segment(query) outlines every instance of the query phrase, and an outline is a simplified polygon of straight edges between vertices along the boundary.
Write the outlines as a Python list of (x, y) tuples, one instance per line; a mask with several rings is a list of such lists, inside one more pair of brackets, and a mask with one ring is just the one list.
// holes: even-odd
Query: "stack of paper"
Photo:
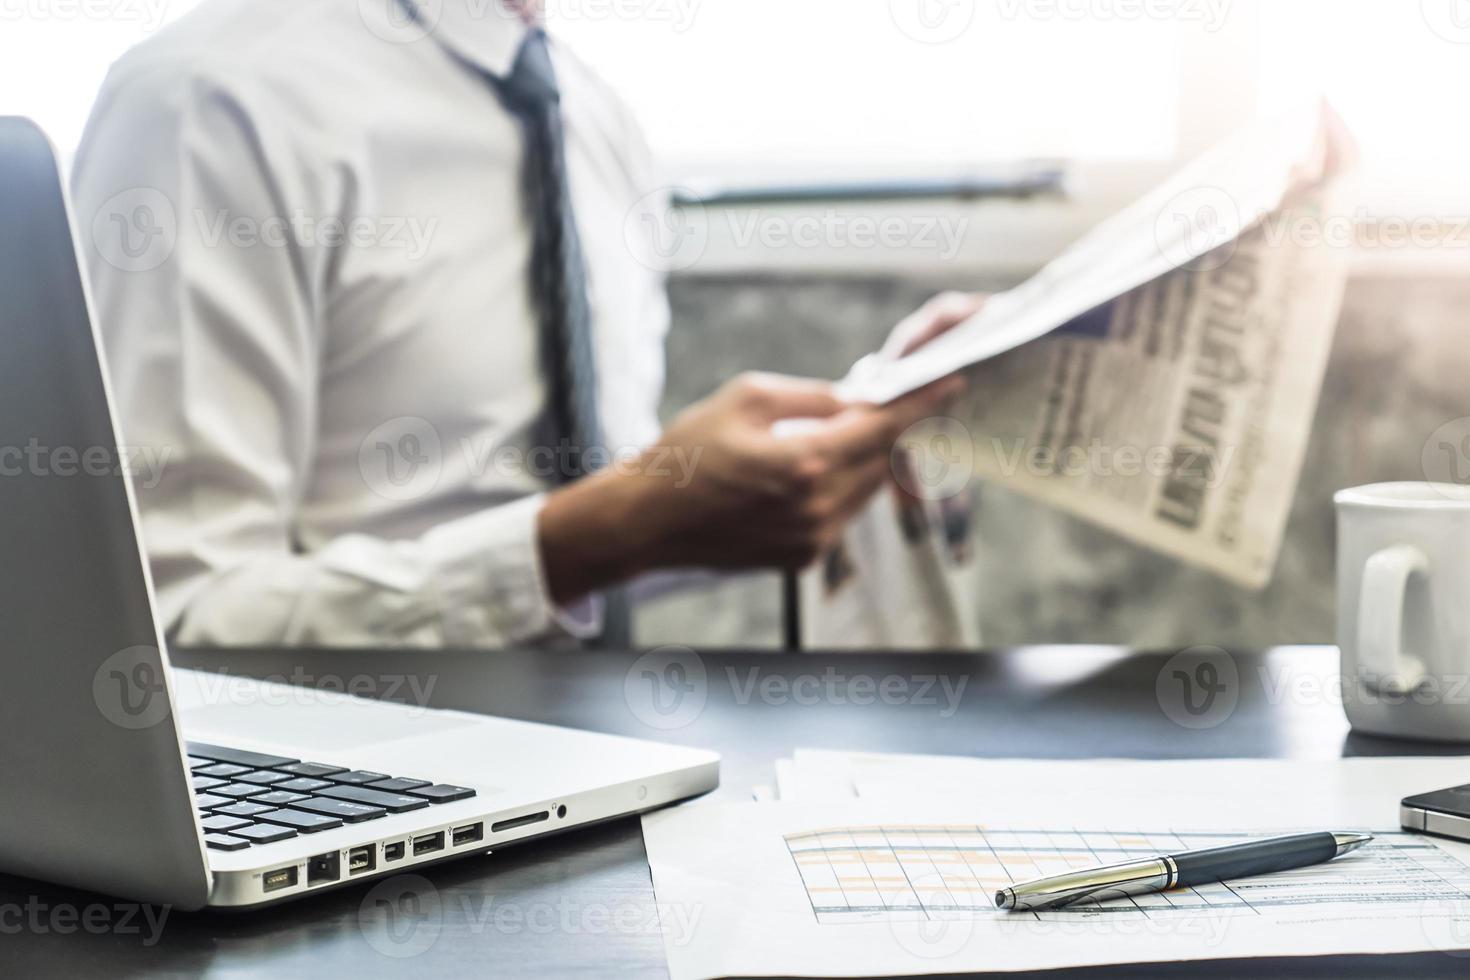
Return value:
[[(697, 927), (686, 914), (664, 932), (673, 980), (723, 976), (867, 976), (1027, 970), (1172, 960), (1452, 950), (1470, 947), (1470, 845), (1400, 832), (1398, 799), (1465, 780), (1466, 759), (1365, 759), (1315, 762), (1237, 760), (1160, 762), (991, 760), (800, 751), (778, 769), (779, 801), (680, 808), (645, 817), (644, 832), (660, 907), (697, 910)], [(1370, 830), (1375, 842), (1335, 861), (1298, 871), (1038, 913), (999, 913), (991, 897), (1001, 885), (1066, 870), (1283, 833), (1326, 830)]]

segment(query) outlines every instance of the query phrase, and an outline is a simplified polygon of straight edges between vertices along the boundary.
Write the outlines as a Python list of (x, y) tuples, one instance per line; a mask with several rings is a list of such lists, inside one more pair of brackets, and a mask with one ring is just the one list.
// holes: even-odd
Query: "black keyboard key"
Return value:
[(239, 781), (260, 785), (267, 786), (286, 781), (291, 778), (288, 774), (270, 770), (261, 770), (247, 773), (238, 777)]
[(311, 762), (301, 762), (277, 767), (280, 771), (297, 776), (317, 778), (347, 771), (345, 767), (335, 766)]
[(230, 779), (243, 773), (252, 772), (249, 767), (226, 763), (212, 763), (211, 765), (192, 771), (197, 775), (226, 779)]
[(221, 833), (228, 832), (251, 825), (251, 821), (237, 817), (218, 815), (212, 815), (201, 820), (201, 826), (208, 832)]
[(349, 785), (364, 784), (391, 778), (386, 774), (357, 770), (335, 774), (328, 777), (332, 782)]
[(198, 794), (195, 798), (196, 807), (201, 810), (207, 810), (216, 807), (224, 806), (233, 802), (231, 798), (206, 793), (204, 794)]
[(290, 804), (290, 808), (342, 819), (349, 823), (355, 823), (386, 816), (387, 812), (384, 808), (339, 800), (314, 798)]
[(428, 800), (432, 803), (445, 803), (472, 798), (477, 795), (475, 789), (444, 784), (438, 784), (417, 788), (408, 791), (409, 795), (421, 797)]
[(431, 785), (430, 781), (426, 780), (406, 778), (394, 778), (367, 784), (368, 788), (394, 793), (403, 793), (413, 789)]
[(231, 763), (255, 769), (275, 767), (299, 762), (299, 759), (271, 755), (235, 749), (191, 741), (186, 743), (188, 754), (221, 762)]
[(297, 836), (296, 831), (283, 826), (268, 824), (257, 824), (239, 828), (230, 832), (234, 836), (242, 837), (254, 843), (271, 843), (289, 839)]
[(390, 812), (399, 813), (427, 807), (428, 801), (416, 797), (384, 792), (359, 786), (339, 786), (320, 790), (319, 796), (382, 807)]
[(203, 792), (226, 784), (226, 780), (211, 777), (199, 776), (192, 777), (192, 785), (195, 792)]
[(249, 798), (251, 803), (260, 804), (276, 807), (285, 806), (292, 803), (308, 799), (308, 795), (276, 789), (270, 792)]
[(218, 795), (241, 799), (267, 792), (267, 788), (247, 783), (230, 783), (223, 786), (213, 787), (212, 792)]
[(212, 760), (190, 755), (187, 758), (187, 762), (191, 771), (217, 764)]
[(300, 777), (281, 782), (276, 784), (273, 788), (279, 790), (307, 793), (316, 791), (334, 785), (326, 781), (318, 779)]
[(254, 798), (250, 800), (235, 802), (228, 805), (219, 807), (213, 811), (215, 814), (246, 818), (256, 817), (261, 814), (272, 812), (275, 808), (272, 806), (256, 802)]
[(204, 839), (208, 847), (225, 851), (238, 851), (250, 847), (250, 842), (239, 838), (222, 834), (206, 834)]
[(305, 833), (313, 833), (343, 826), (343, 818), (289, 809), (281, 809), (259, 816), (260, 821), (288, 826)]
[(191, 758), (199, 758), (211, 760), (216, 763), (225, 763), (241, 765), (253, 769), (268, 768), (295, 763), (298, 759), (192, 741), (187, 741), (185, 745), (187, 753)]

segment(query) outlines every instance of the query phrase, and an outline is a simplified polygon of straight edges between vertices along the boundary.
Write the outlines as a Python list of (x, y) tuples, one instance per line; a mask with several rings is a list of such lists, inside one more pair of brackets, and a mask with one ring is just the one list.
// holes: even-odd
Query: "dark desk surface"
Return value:
[[(722, 798), (747, 799), (754, 784), (772, 781), (772, 761), (802, 747), (1007, 757), (1280, 757), (1330, 759), (1348, 755), (1453, 754), (1455, 750), (1351, 736), (1329, 682), (1337, 655), (1325, 647), (1236, 654), (1141, 655), (1111, 648), (1052, 647), (979, 655), (934, 656), (701, 653), (703, 708), (683, 727), (663, 732), (649, 726), (651, 690), (627, 681), (636, 655), (565, 653), (236, 652), (176, 654), (175, 662), (389, 698), (709, 747), (724, 754)], [(347, 888), (260, 913), (170, 913), (157, 932), (141, 919), (124, 922), (111, 899), (0, 875), (0, 976), (81, 976), (128, 975), (322, 977), (414, 976), (438, 979), (465, 976), (667, 975), (638, 821), (632, 819), (429, 871), (436, 897), (410, 959), (384, 955), (368, 940), (379, 912), (364, 900), (368, 887)], [(1221, 962), (1101, 969), (1099, 976), (1465, 976), (1470, 960), (1437, 952), (1417, 956)], [(1201, 680), (1208, 660), (1223, 687), (1209, 703), (1195, 690), (1189, 707), (1176, 670)]]

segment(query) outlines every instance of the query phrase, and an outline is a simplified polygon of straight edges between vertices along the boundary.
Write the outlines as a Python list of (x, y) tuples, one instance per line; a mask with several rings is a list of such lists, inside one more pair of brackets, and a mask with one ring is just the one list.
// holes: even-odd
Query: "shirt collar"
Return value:
[(416, 15), (436, 41), (453, 55), (498, 77), (506, 77), (510, 72), (529, 29), (523, 20), (498, 0), (409, 0), (402, 0), (416, 9)]

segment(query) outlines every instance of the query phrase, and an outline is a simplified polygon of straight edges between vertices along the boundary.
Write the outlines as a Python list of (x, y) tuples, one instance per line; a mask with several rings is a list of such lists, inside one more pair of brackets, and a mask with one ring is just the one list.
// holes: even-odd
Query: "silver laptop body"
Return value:
[(718, 784), (718, 758), (714, 753), (468, 714), (430, 710), (214, 674), (169, 670), (140, 541), (133, 493), (117, 430), (56, 154), (41, 131), (26, 119), (0, 119), (0, 542), (0, 870), (181, 909), (260, 906), (645, 810), (707, 792)]

